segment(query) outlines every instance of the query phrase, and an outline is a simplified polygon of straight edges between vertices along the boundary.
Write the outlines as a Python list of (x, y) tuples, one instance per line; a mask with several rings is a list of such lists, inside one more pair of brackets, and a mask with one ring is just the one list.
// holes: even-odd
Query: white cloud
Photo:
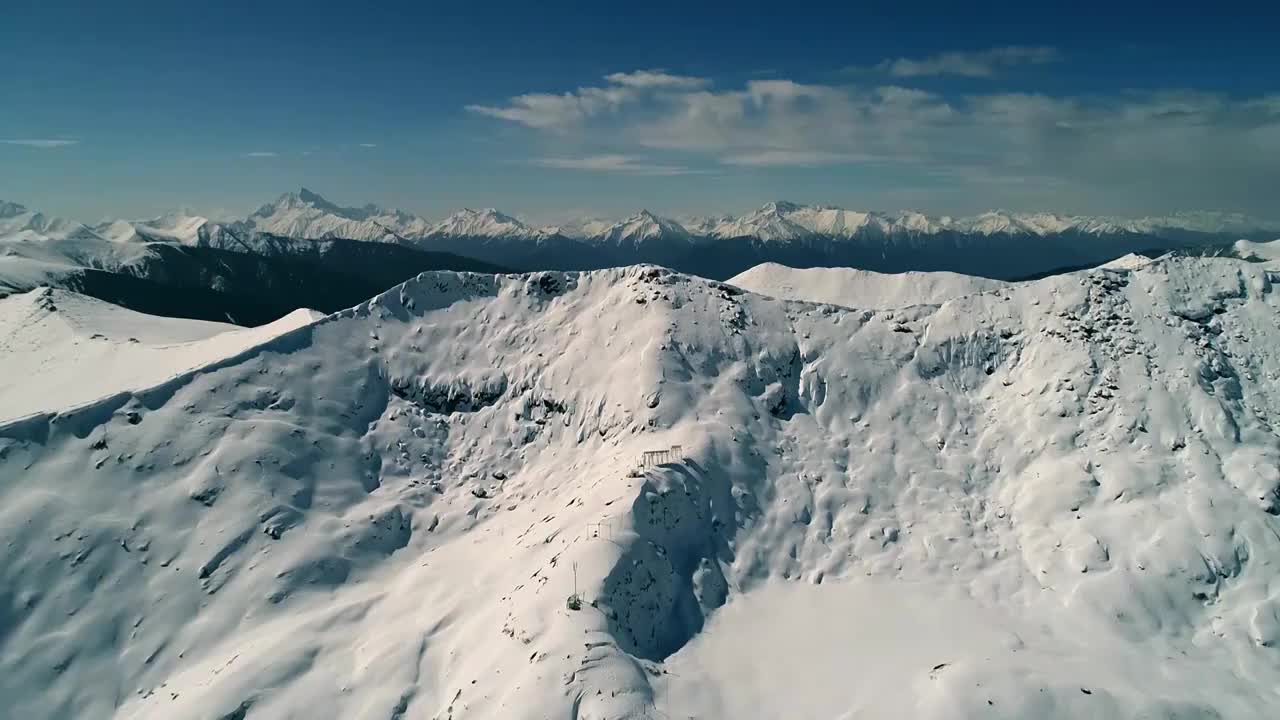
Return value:
[(379, 146), (375, 143), (360, 143), (359, 146), (363, 148), (375, 148)]
[(522, 124), (535, 129), (553, 130), (562, 132), (611, 107), (617, 107), (628, 98), (631, 92), (621, 87), (613, 90), (598, 88), (583, 88), (575, 93), (565, 93), (560, 95), (536, 93), (512, 97), (506, 107), (468, 105), (466, 109), (473, 112)]
[(0, 140), (0, 143), (14, 145), (45, 149), (69, 146), (79, 144), (80, 140), (70, 139), (27, 139), (8, 139)]
[(612, 84), (636, 88), (663, 88), (687, 90), (703, 87), (710, 84), (709, 80), (703, 78), (684, 76), (671, 75), (662, 70), (642, 70), (629, 73), (613, 73), (604, 78)]
[(651, 163), (640, 157), (620, 154), (602, 154), (577, 157), (551, 157), (535, 158), (531, 162), (536, 165), (549, 168), (598, 172), (606, 172), (639, 175), (676, 175), (703, 174), (709, 172), (677, 165)]
[(278, 157), (278, 152), (262, 151), (255, 151), (253, 152), (248, 152), (243, 154), (244, 157), (255, 158), (267, 158)]
[(629, 73), (614, 73), (604, 77), (608, 84), (602, 87), (580, 87), (576, 91), (560, 93), (531, 93), (511, 97), (504, 106), (495, 106), (474, 104), (466, 106), (467, 111), (521, 124), (532, 128), (563, 133), (586, 122), (594, 117), (618, 110), (624, 105), (643, 100), (696, 90), (710, 83), (702, 78), (672, 75), (660, 70), (642, 70)]
[[(1280, 186), (1280, 101), (1275, 94), (1241, 98), (1202, 92), (1136, 92), (1106, 95), (1053, 96), (1035, 93), (993, 93), (964, 96), (944, 95), (911, 87), (819, 84), (775, 78), (752, 80), (733, 88), (702, 87), (645, 91), (618, 85), (554, 94), (520, 95), (487, 113), (546, 133), (557, 157), (542, 157), (540, 166), (601, 172), (678, 173), (705, 166), (768, 168), (874, 164), (878, 173), (894, 165), (893, 180), (945, 192), (1042, 194), (1053, 207), (1089, 205), (1123, 213), (1123, 207), (1231, 207), (1266, 215), (1274, 212), (1271, 188)], [(582, 153), (580, 148), (616, 147), (614, 155)], [(663, 152), (661, 165), (643, 159), (654, 150)], [(984, 196), (983, 206), (1000, 205), (1000, 194)]]
[(722, 164), (751, 167), (776, 167), (780, 166), (811, 167), (872, 162), (880, 162), (882, 158), (854, 153), (829, 152), (805, 150), (763, 150), (727, 155), (719, 159)]
[(1056, 61), (1061, 57), (1055, 48), (1043, 46), (1007, 46), (972, 52), (950, 52), (919, 59), (901, 58), (884, 61), (875, 66), (876, 70), (901, 78), (944, 75), (953, 75), (969, 77), (991, 77), (1001, 70), (1023, 65), (1040, 65)]

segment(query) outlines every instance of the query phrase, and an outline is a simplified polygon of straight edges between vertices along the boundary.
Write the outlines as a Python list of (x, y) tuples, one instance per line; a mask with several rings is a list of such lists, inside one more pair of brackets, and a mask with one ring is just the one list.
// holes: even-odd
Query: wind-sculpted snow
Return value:
[[(1280, 697), (1280, 588), (1272, 565), (1280, 555), (1280, 365), (1274, 276), (1264, 265), (1229, 259), (1166, 258), (1134, 270), (1099, 270), (995, 289), (934, 304), (878, 311), (781, 301), (654, 267), (506, 276), (427, 273), (362, 305), (161, 386), (0, 427), (0, 698), (16, 717), (373, 718), (1269, 718)], [(675, 447), (669, 463), (639, 469), (641, 453)]]

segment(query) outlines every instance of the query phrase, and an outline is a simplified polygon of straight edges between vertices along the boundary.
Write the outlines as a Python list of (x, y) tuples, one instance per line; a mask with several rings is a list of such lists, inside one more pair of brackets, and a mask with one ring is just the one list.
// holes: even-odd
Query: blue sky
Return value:
[(204, 213), (242, 213), (303, 184), (341, 203), (395, 205), (435, 218), (461, 206), (494, 206), (541, 221), (578, 213), (617, 214), (644, 207), (671, 214), (743, 211), (774, 198), (849, 207), (963, 213), (995, 208), (1136, 215), (1183, 209), (1226, 209), (1273, 217), (1280, 172), (1280, 53), (1272, 35), (1280, 10), (1219, 5), (1186, 12), (1155, 4), (1042, 3), (957, 9), (956, 3), (632, 3), (438, 3), (150, 2), (115, 3), (8, 0), (0, 27), (0, 197), (88, 221), (108, 215), (145, 216), (183, 205)]

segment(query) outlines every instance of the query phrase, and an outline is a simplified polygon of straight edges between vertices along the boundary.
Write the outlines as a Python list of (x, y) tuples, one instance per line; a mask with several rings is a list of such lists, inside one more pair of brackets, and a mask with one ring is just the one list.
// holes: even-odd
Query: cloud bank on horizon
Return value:
[(1238, 97), (1223, 93), (1173, 89), (1068, 95), (1010, 91), (954, 93), (912, 85), (911, 80), (951, 75), (979, 79), (1065, 60), (1051, 47), (1006, 46), (979, 52), (954, 52), (919, 58), (893, 58), (853, 73), (849, 82), (803, 82), (774, 76), (722, 87), (709, 77), (684, 76), (660, 68), (610, 73), (599, 84), (564, 90), (526, 92), (495, 103), (467, 105), (468, 112), (528, 129), (531, 142), (552, 141), (558, 148), (583, 148), (581, 155), (530, 159), (537, 166), (567, 170), (630, 173), (642, 168), (662, 170), (656, 174), (844, 166), (892, 169), (925, 178), (971, 184), (999, 197), (999, 187), (1032, 183), (1070, 198), (1085, 198), (1098, 193), (1131, 193), (1137, 198), (1161, 195), (1189, 203), (1231, 202), (1256, 206), (1267, 204), (1280, 176), (1280, 94)]

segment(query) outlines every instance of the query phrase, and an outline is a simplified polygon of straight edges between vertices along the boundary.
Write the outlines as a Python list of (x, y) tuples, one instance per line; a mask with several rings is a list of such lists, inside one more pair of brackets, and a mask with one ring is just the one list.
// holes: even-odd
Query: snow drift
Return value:
[[(146, 718), (720, 718), (1268, 718), (1280, 697), (1280, 585), (1273, 565), (1280, 552), (1280, 365), (1275, 275), (1264, 266), (1230, 259), (1169, 258), (1138, 268), (1061, 276), (914, 307), (878, 311), (782, 301), (653, 267), (500, 277), (431, 272), (358, 306), (150, 388), (96, 387), (103, 401), (0, 426), (0, 698), (15, 716)], [(678, 447), (671, 462), (638, 470), (641, 453)]]

